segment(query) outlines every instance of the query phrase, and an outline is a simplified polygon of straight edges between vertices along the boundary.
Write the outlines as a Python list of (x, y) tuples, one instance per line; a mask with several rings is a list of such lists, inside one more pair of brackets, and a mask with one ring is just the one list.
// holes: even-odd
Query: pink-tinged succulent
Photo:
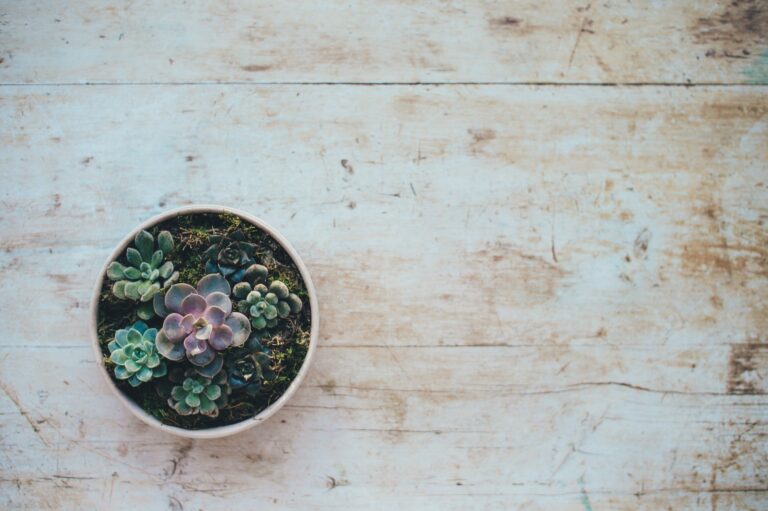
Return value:
[(231, 346), (240, 346), (245, 343), (251, 332), (250, 322), (246, 316), (238, 312), (232, 312), (232, 304), (229, 296), (231, 291), (230, 285), (221, 274), (211, 274), (203, 277), (198, 283), (196, 288), (188, 284), (176, 284), (170, 287), (164, 298), (164, 310), (159, 312), (167, 313), (162, 327), (156, 338), (156, 345), (159, 353), (170, 360), (178, 361), (186, 357), (193, 364), (200, 367), (210, 366), (213, 371), (219, 371), (221, 359), (217, 354)]

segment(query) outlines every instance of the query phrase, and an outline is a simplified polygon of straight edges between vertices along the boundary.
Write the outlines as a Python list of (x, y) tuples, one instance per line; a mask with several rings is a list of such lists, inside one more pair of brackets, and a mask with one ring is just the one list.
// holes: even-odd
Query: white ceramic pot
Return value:
[[(128, 234), (115, 249), (101, 268), (93, 291), (90, 308), (91, 316), (91, 331), (92, 345), (97, 362), (108, 385), (121, 402), (137, 417), (145, 423), (162, 431), (187, 438), (220, 438), (244, 431), (264, 421), (274, 414), (294, 395), (305, 376), (311, 363), (318, 343), (319, 323), (317, 296), (308, 270), (296, 251), (284, 236), (262, 220), (245, 212), (227, 207), (214, 205), (192, 205), (171, 210), (156, 216), (139, 225)], [(276, 401), (253, 417), (234, 424), (198, 430), (190, 430), (164, 424), (146, 412), (132, 400), (121, 392), (114, 383), (102, 361), (102, 353), (97, 332), (99, 299), (108, 264), (122, 255), (139, 230), (148, 229), (161, 222), (178, 215), (193, 213), (228, 213), (236, 215), (258, 227), (267, 233), (281, 245), (290, 256), (299, 270), (308, 293), (311, 316), (310, 342), (306, 356), (299, 372), (282, 396)]]

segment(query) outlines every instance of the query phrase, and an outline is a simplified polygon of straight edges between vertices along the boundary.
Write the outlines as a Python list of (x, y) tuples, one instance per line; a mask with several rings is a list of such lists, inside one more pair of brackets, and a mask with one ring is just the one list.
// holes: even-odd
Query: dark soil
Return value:
[[(264, 382), (259, 393), (253, 397), (235, 391), (230, 395), (228, 404), (221, 408), (218, 417), (212, 418), (202, 415), (180, 416), (157, 394), (153, 380), (132, 388), (127, 382), (115, 379), (107, 345), (113, 338), (116, 330), (130, 327), (138, 318), (135, 313), (137, 302), (118, 299), (111, 292), (112, 282), (105, 275), (99, 302), (98, 319), (98, 332), (104, 363), (118, 388), (147, 412), (166, 424), (187, 429), (202, 429), (237, 423), (253, 417), (279, 398), (297, 375), (303, 363), (309, 346), (311, 315), (306, 286), (295, 263), (279, 243), (264, 231), (236, 215), (212, 213), (183, 214), (158, 224), (147, 230), (156, 237), (161, 230), (171, 231), (176, 247), (166, 259), (173, 262), (175, 270), (180, 272), (179, 282), (194, 285), (206, 274), (203, 253), (211, 244), (208, 240), (210, 235), (230, 233), (238, 229), (246, 235), (247, 241), (256, 245), (256, 261), (269, 269), (268, 280), (281, 280), (302, 299), (304, 306), (300, 312), (279, 322), (277, 327), (263, 331), (261, 343), (271, 350), (275, 378)], [(163, 319), (156, 316), (146, 322), (150, 328), (161, 329)], [(117, 260), (127, 265), (124, 252)], [(169, 370), (178, 363), (167, 361)]]

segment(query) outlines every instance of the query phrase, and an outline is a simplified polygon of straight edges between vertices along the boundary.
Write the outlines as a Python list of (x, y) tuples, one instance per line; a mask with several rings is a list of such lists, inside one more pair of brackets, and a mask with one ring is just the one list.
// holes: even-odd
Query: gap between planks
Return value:
[(44, 82), (30, 83), (16, 82), (0, 83), (0, 87), (60, 87), (83, 86), (233, 86), (381, 86), (462, 86), (557, 87), (616, 87), (639, 88), (643, 87), (722, 88), (736, 87), (755, 88), (768, 88), (768, 83), (745, 83), (711, 82), (688, 83), (674, 82), (573, 82), (527, 81), (512, 82), (498, 81), (471, 81), (437, 82), (421, 81), (407, 82), (361, 82), (353, 81), (349, 82), (305, 81), (268, 81), (264, 82), (242, 81), (171, 82), (159, 82)]

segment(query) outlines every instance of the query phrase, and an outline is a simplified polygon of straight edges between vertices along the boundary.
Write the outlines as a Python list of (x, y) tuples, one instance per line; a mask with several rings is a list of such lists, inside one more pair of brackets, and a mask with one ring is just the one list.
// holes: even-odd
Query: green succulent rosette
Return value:
[(148, 327), (145, 323), (138, 321), (130, 328), (117, 330), (114, 339), (109, 342), (110, 360), (115, 364), (114, 373), (116, 378), (120, 380), (127, 380), (131, 386), (136, 387), (155, 378), (159, 378), (167, 374), (166, 364), (157, 351), (155, 344), (155, 338), (157, 334), (157, 329)]

